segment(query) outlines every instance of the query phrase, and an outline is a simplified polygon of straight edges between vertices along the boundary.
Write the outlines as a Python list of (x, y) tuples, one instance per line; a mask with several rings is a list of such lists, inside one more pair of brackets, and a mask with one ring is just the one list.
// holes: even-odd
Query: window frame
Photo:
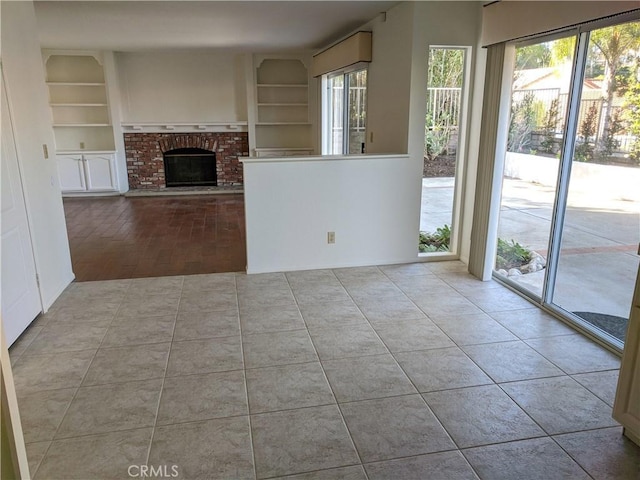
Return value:
[[(321, 151), (322, 155), (349, 155), (349, 106), (350, 108), (349, 91), (350, 84), (349, 75), (355, 72), (367, 71), (367, 84), (366, 89), (368, 93), (368, 62), (360, 62), (347, 68), (335, 71), (322, 75), (321, 84)], [(342, 138), (341, 153), (332, 153), (333, 141), (333, 134), (331, 130), (332, 125), (333, 111), (332, 99), (333, 95), (329, 94), (331, 80), (337, 77), (343, 77), (342, 118)], [(365, 116), (368, 108), (368, 95), (365, 95), (364, 110)], [(365, 121), (365, 139), (367, 134), (367, 125)]]

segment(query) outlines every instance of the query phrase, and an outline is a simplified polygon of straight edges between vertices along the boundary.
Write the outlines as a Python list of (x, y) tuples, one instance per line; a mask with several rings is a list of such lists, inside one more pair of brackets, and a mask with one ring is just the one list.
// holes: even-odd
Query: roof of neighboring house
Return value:
[[(560, 88), (562, 93), (566, 93), (570, 87), (571, 69), (570, 63), (555, 67), (546, 67), (531, 69), (519, 70), (514, 73), (514, 82), (513, 86), (514, 90), (554, 89)], [(585, 79), (583, 83), (585, 90), (603, 90), (603, 80), (590, 79)]]

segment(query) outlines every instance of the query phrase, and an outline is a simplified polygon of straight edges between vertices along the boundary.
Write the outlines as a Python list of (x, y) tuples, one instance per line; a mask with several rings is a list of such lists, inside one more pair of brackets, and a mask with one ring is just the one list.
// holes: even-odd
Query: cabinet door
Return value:
[(82, 155), (78, 154), (74, 154), (72, 155), (58, 155), (57, 160), (58, 174), (60, 186), (63, 192), (71, 192), (86, 191), (86, 186)]
[(619, 377), (618, 386), (613, 411), (613, 417), (624, 427), (625, 435), (640, 446), (640, 269), (639, 267), (635, 291), (631, 310)]
[(116, 189), (116, 180), (114, 164), (114, 156), (109, 154), (84, 154), (87, 186), (87, 191), (108, 190), (112, 191)]

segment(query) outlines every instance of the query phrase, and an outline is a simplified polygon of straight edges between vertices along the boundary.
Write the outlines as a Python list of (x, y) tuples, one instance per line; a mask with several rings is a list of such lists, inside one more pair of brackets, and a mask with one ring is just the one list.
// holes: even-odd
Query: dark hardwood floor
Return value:
[(226, 194), (220, 195), (178, 196), (172, 197), (116, 197), (64, 198), (64, 204), (73, 268), (77, 281), (86, 281), (176, 275), (241, 271), (246, 269), (246, 245), (243, 194)]

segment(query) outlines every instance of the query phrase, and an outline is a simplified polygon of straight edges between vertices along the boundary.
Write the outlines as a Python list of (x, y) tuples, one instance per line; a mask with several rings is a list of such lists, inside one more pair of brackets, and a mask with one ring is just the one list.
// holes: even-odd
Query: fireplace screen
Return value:
[(164, 162), (166, 183), (166, 187), (193, 186), (217, 186), (216, 157), (215, 152), (197, 148), (181, 148), (168, 151), (164, 155)]

